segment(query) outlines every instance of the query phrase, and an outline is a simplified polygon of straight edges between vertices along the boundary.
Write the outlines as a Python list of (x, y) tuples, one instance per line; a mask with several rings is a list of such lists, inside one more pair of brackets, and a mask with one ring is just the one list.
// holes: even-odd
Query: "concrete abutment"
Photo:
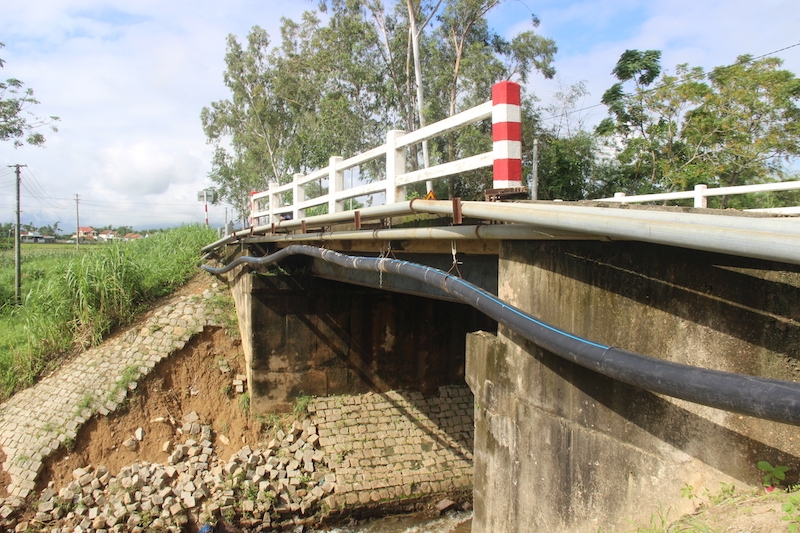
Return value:
[[(681, 498), (681, 487), (719, 489), (720, 483), (759, 485), (764, 475), (756, 469), (756, 461), (766, 460), (798, 471), (800, 451), (794, 427), (741, 416), (657, 395), (604, 377), (548, 353), (501, 326), (498, 335), (479, 333), (469, 335), (467, 346), (467, 380), (476, 398), (474, 531), (590, 532), (630, 527), (630, 521), (645, 523), (662, 508), (672, 508), (678, 515), (693, 509), (690, 501)], [(714, 369), (792, 380), (797, 376), (799, 343), (798, 326), (798, 267), (638, 243), (560, 243), (506, 243), (501, 247), (498, 297), (557, 327), (595, 341), (655, 357)]]

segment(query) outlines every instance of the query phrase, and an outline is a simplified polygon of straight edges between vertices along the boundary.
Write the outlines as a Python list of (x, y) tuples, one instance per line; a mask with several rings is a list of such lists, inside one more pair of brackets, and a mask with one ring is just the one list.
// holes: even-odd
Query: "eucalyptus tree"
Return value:
[(226, 69), (223, 78), (232, 95), (229, 100), (215, 102), (201, 111), (201, 121), (209, 143), (215, 146), (210, 177), (218, 186), (222, 198), (230, 202), (240, 214), (246, 213), (249, 190), (264, 190), (270, 181), (280, 181), (289, 168), (294, 124), (291, 108), (284, 99), (275, 98), (275, 88), (279, 72), (268, 58), (270, 39), (266, 32), (256, 25), (248, 35), (246, 46), (242, 46), (232, 34), (227, 37)]
[[(228, 37), (224, 81), (231, 91), (231, 99), (213, 103), (200, 114), (206, 135), (215, 148), (211, 178), (218, 185), (222, 197), (245, 213), (250, 189), (264, 190), (270, 181), (284, 182), (293, 174), (325, 166), (330, 155), (351, 155), (383, 142), (386, 130), (399, 127), (411, 132), (426, 122), (439, 120), (488, 99), (492, 83), (514, 77), (523, 82), (534, 68), (550, 77), (555, 44), (531, 32), (523, 32), (508, 41), (489, 28), (484, 15), (498, 4), (499, 0), (398, 0), (386, 6), (381, 0), (332, 0), (319, 4), (325, 16), (307, 11), (299, 22), (282, 19), (280, 42), (273, 44), (264, 30), (254, 26), (244, 47), (232, 36)], [(439, 161), (488, 150), (492, 143), (487, 126), (460, 131), (435, 149)], [(411, 166), (421, 164), (416, 157), (416, 147), (411, 147)], [(479, 195), (476, 186), (467, 195)], [(416, 39), (420, 53), (414, 53)]]
[[(439, 23), (429, 37), (431, 56), (429, 66), (432, 103), (427, 108), (432, 120), (440, 120), (485, 101), (491, 93), (491, 86), (498, 81), (513, 80), (526, 84), (532, 72), (537, 71), (548, 79), (556, 73), (552, 64), (557, 48), (554, 41), (538, 34), (532, 29), (520, 32), (508, 40), (489, 27), (485, 15), (499, 4), (500, 0), (450, 0), (446, 4), (439, 18)], [(458, 135), (451, 135), (440, 145), (439, 157), (444, 160), (453, 160), (491, 148), (491, 138), (487, 135), (478, 135), (480, 130), (487, 130), (486, 126), (469, 128)], [(473, 172), (461, 177), (448, 180), (448, 194), (474, 198), (481, 196), (484, 189), (491, 187), (491, 176), (485, 172)], [(539, 26), (539, 19), (531, 14), (531, 28)]]
[(202, 111), (201, 119), (208, 141), (216, 146), (210, 178), (218, 185), (222, 199), (229, 201), (243, 215), (247, 210), (250, 190), (265, 190), (271, 182), (285, 183), (293, 174), (326, 165), (330, 155), (356, 153), (377, 139), (384, 112), (380, 104), (380, 95), (383, 82), (381, 70), (374, 60), (376, 53), (371, 28), (346, 13), (335, 15), (325, 27), (313, 13), (307, 11), (299, 22), (283, 18), (280, 44), (273, 46), (267, 33), (258, 26), (252, 28), (244, 48), (233, 35), (228, 37), (224, 81), (231, 91), (231, 99), (213, 103)]

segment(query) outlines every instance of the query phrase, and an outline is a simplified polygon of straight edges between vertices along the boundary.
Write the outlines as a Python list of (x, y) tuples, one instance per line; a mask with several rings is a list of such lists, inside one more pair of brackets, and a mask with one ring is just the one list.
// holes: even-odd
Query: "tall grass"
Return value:
[[(197, 225), (178, 228), (132, 242), (82, 247), (85, 251), (77, 253), (55, 253), (48, 257), (44, 267), (40, 261), (22, 262), (26, 292), (22, 306), (4, 305), (0, 311), (0, 399), (4, 399), (17, 390), (30, 384), (45, 371), (56, 366), (62, 357), (76, 350), (97, 344), (115, 327), (130, 323), (148, 302), (172, 292), (197, 272), (199, 249), (216, 238), (214, 231)], [(5, 280), (5, 268), (0, 273), (0, 280)]]

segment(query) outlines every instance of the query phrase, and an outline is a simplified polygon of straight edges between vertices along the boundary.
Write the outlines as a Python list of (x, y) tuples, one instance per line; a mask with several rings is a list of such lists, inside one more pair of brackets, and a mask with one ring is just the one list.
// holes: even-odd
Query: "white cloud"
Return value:
[(204, 161), (183, 150), (173, 154), (173, 148), (150, 140), (143, 140), (132, 144), (116, 143), (112, 146), (105, 148), (98, 155), (102, 162), (100, 175), (91, 180), (101, 188), (127, 195), (157, 195), (165, 193), (171, 184), (192, 183), (202, 174)]

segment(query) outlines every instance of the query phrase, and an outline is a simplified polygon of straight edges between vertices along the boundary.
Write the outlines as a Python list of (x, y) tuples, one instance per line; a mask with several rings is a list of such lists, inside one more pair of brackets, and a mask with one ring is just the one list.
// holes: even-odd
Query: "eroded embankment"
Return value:
[(307, 399), (307, 414), (300, 420), (279, 416), (255, 419), (246, 414), (247, 396), (235, 392), (242, 358), (239, 345), (217, 328), (207, 328), (182, 349), (160, 363), (129, 395), (125, 408), (106, 416), (94, 416), (79, 430), (70, 450), (62, 449), (46, 461), (26, 507), (6, 514), (3, 525), (9, 528), (27, 527), (33, 530), (92, 531), (195, 530), (205, 523), (252, 531), (314, 523), (326, 517), (368, 516), (388, 511), (419, 508), (419, 503), (447, 494), (469, 497), (472, 468), (472, 397), (466, 386), (443, 388), (438, 396), (426, 398), (416, 392), (394, 392), (359, 396)]

